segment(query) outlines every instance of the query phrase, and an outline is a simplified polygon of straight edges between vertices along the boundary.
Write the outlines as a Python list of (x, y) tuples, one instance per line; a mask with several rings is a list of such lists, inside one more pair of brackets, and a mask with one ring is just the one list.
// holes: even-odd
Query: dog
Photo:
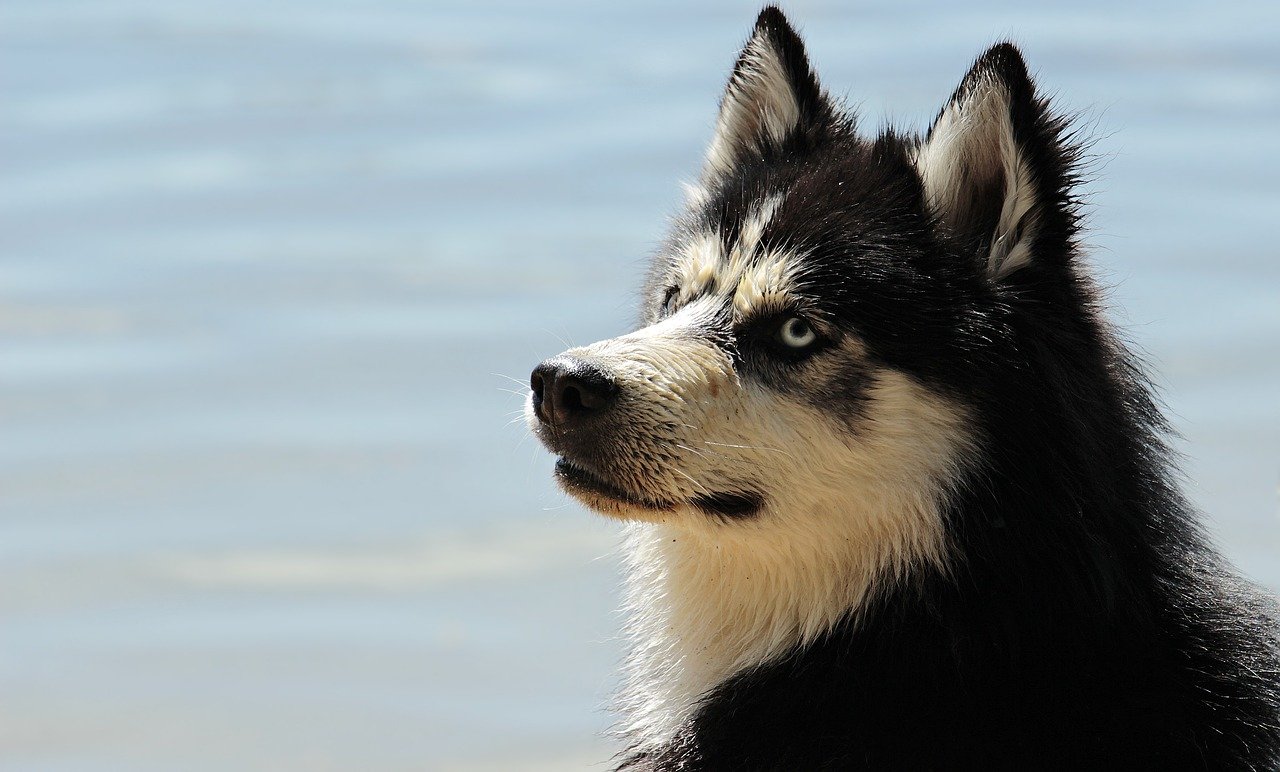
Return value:
[(1081, 261), (1079, 192), (1083, 146), (1070, 121), (1037, 92), (1018, 47), (1002, 42), (980, 55), (923, 137), (887, 129), (868, 135), (821, 88), (799, 37), (777, 7), (760, 15), (729, 77), (701, 176), (650, 269), (637, 331), (556, 355), (534, 368), (526, 411), (531, 429), (558, 458), (554, 474), (564, 491), (596, 511), (625, 522), (630, 653), (620, 705), (618, 770), (987, 769), (1277, 769), (1280, 765), (1280, 650), (1272, 600), (1237, 576), (1208, 543), (1174, 480), (1164, 423), (1140, 367), (1103, 318), (1099, 291)]

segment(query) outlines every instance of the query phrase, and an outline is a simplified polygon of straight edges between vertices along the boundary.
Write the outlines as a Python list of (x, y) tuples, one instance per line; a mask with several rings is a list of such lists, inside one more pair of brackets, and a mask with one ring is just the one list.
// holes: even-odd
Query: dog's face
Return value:
[[(891, 285), (924, 280), (900, 269), (927, 232), (924, 216), (910, 199), (911, 186), (891, 177), (864, 179), (859, 187), (837, 188), (850, 219), (830, 234), (830, 196), (815, 194), (830, 181), (822, 158), (778, 170), (761, 165), (748, 185), (730, 184), (692, 205), (682, 226), (655, 263), (641, 330), (569, 351), (541, 365), (534, 375), (530, 408), (540, 438), (561, 457), (556, 474), (564, 489), (599, 511), (625, 518), (690, 521), (741, 527), (748, 520), (847, 510), (852, 498), (895, 496), (938, 483), (950, 473), (955, 445), (965, 432), (963, 408), (875, 356), (864, 331), (869, 325), (892, 331), (946, 320), (923, 321), (913, 304), (893, 295)], [(867, 286), (884, 282), (886, 298), (870, 298)], [(841, 150), (865, 158), (871, 151), (848, 143)], [(884, 201), (884, 192), (896, 189), (906, 201)], [(856, 281), (864, 303), (848, 296)], [(894, 170), (910, 183), (911, 169)]]
[(624, 519), (658, 521), (733, 533), (811, 533), (816, 538), (883, 538), (909, 552), (936, 552), (942, 539), (937, 503), (962, 477), (969, 457), (983, 442), (970, 408), (983, 395), (983, 352), (1006, 336), (1001, 318), (1015, 273), (1024, 273), (1039, 245), (1062, 228), (1063, 202), (1042, 174), (1061, 127), (1046, 124), (1019, 55), (1011, 46), (997, 46), (976, 63), (923, 140), (888, 133), (866, 140), (818, 87), (800, 41), (778, 12), (763, 13), (730, 78), (702, 178), (650, 272), (640, 330), (563, 353), (534, 369), (527, 412), (531, 427), (560, 458), (555, 473), (563, 489), (597, 511)]

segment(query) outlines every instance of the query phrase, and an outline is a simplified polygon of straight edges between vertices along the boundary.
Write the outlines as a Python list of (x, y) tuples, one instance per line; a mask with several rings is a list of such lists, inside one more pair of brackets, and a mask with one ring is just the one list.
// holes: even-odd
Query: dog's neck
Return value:
[[(897, 500), (888, 512), (889, 502), (852, 512), (817, 513), (826, 526), (817, 530), (766, 523), (715, 524), (703, 529), (647, 524), (630, 525), (626, 542), (628, 568), (627, 607), (632, 645), (622, 703), (625, 719), (620, 732), (636, 748), (657, 748), (669, 742), (696, 713), (701, 698), (735, 674), (770, 661), (812, 641), (863, 607), (880, 581), (900, 575), (912, 561), (941, 561), (940, 528), (892, 528), (905, 522), (937, 523), (938, 514), (932, 504)], [(833, 521), (847, 523), (845, 534), (830, 526)]]

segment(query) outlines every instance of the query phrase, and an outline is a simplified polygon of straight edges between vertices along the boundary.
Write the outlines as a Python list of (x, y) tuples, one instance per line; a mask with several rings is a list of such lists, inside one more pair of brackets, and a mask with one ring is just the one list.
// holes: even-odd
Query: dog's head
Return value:
[(644, 297), (642, 326), (630, 334), (564, 352), (534, 369), (526, 414), (536, 435), (560, 458), (555, 471), (562, 488), (595, 510), (621, 518), (716, 529), (795, 534), (798, 528), (828, 538), (884, 538), (908, 552), (935, 552), (939, 545), (938, 503), (961, 478), (984, 441), (973, 409), (988, 393), (985, 361), (995, 347), (1016, 347), (1005, 321), (1023, 290), (1066, 266), (1074, 225), (1070, 194), (1072, 159), (1058, 120), (1036, 96), (1019, 51), (1008, 43), (993, 47), (976, 62), (923, 139), (886, 131), (867, 139), (819, 87), (800, 40), (778, 10), (762, 13), (729, 79), (702, 174), (668, 240), (654, 260)]

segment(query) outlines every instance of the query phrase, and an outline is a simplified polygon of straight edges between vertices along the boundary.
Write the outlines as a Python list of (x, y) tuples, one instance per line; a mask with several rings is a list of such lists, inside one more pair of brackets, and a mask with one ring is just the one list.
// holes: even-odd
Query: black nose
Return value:
[(570, 426), (591, 416), (605, 412), (614, 400), (618, 392), (617, 384), (598, 368), (580, 360), (569, 357), (558, 357), (541, 363), (533, 371), (530, 382), (534, 410), (539, 419), (545, 423), (560, 426)]

